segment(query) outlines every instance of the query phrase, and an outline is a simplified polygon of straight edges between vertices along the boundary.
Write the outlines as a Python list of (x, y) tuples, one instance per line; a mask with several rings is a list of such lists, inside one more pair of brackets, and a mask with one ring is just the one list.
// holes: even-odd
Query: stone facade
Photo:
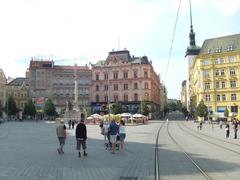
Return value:
[(74, 78), (74, 72), (76, 68), (77, 74), (78, 88), (79, 108), (84, 114), (89, 115), (91, 112), (90, 103), (91, 81), (92, 77), (91, 75), (91, 71), (88, 66), (65, 66), (55, 65), (53, 61), (45, 61), (31, 60), (29, 70), (30, 95), (33, 99), (44, 98), (51, 98), (56, 107), (57, 112), (61, 113), (66, 107), (67, 102), (70, 101), (73, 105), (74, 97), (74, 85), (75, 87)]
[(21, 111), (25, 110), (24, 109), (25, 103), (26, 105), (28, 98), (29, 100), (29, 85), (27, 83), (27, 79), (25, 78), (20, 78), (20, 77), (15, 79), (6, 85), (6, 92), (5, 90), (6, 96), (6, 100), (11, 96), (13, 97), (16, 103), (17, 108)]
[(7, 82), (5, 75), (2, 69), (0, 69), (0, 107), (2, 107), (2, 109), (5, 105), (5, 101), (4, 92), (5, 86)]
[(142, 103), (146, 102), (151, 110), (152, 114), (155, 116), (159, 116), (160, 94), (160, 78), (155, 72), (151, 63), (146, 56), (140, 57), (131, 57), (128, 50), (123, 50), (119, 51), (114, 51), (110, 52), (106, 60), (97, 62), (96, 64), (92, 65), (92, 94), (91, 98), (92, 104), (92, 108), (93, 112), (108, 112), (108, 102), (111, 103), (120, 102), (122, 106), (123, 112), (141, 113), (142, 109)]

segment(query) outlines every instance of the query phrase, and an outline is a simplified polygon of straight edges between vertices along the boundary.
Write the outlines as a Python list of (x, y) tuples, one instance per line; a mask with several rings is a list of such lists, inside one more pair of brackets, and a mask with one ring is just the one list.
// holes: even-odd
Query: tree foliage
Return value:
[(44, 109), (44, 113), (49, 116), (55, 116), (56, 114), (56, 110), (55, 106), (52, 101), (51, 99), (47, 99), (45, 102)]
[(18, 111), (15, 100), (14, 99), (11, 95), (9, 98), (8, 96), (8, 98), (5, 105), (5, 111), (7, 115), (16, 115), (16, 114)]
[(118, 102), (116, 103), (114, 103), (111, 107), (111, 113), (116, 114), (118, 114), (122, 113), (122, 107), (120, 103)]
[(196, 112), (199, 117), (207, 117), (208, 115), (208, 109), (206, 105), (204, 104), (203, 100), (201, 100), (196, 109)]
[(224, 112), (224, 117), (228, 118), (229, 114), (229, 111), (227, 107)]
[(142, 114), (146, 116), (148, 116), (150, 112), (150, 110), (147, 103), (145, 102), (143, 102), (142, 105)]
[(36, 109), (34, 103), (33, 104), (32, 99), (29, 99), (25, 105), (24, 110), (24, 114), (30, 116), (34, 117), (36, 113)]
[(186, 118), (187, 115), (188, 116), (189, 113), (186, 107), (182, 107), (182, 112)]

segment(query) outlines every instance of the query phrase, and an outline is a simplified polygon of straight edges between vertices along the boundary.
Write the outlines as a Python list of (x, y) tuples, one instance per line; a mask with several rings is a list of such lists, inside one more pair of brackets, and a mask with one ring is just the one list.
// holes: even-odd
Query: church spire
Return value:
[(190, 26), (189, 41), (189, 45), (186, 52), (186, 56), (189, 55), (198, 55), (200, 51), (200, 47), (196, 46), (195, 39), (195, 32), (193, 30), (192, 15), (191, 0), (189, 0), (190, 8)]

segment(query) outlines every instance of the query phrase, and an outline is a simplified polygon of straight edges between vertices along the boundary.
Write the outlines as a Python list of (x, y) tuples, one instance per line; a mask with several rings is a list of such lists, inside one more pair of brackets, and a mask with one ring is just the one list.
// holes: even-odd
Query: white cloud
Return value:
[(215, 2), (215, 6), (221, 11), (222, 11), (225, 16), (230, 16), (234, 14), (238, 11), (240, 10), (240, 1), (238, 0), (214, 0)]

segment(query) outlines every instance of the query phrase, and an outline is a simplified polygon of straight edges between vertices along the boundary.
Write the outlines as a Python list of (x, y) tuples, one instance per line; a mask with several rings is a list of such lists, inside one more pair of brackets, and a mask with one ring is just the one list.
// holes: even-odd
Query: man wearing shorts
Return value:
[(110, 137), (110, 141), (112, 144), (112, 154), (116, 153), (115, 152), (115, 149), (116, 141), (118, 130), (119, 129), (117, 124), (116, 124), (115, 120), (112, 120), (110, 125), (109, 128)]
[(75, 136), (76, 134), (77, 147), (78, 153), (78, 157), (81, 157), (81, 146), (83, 150), (83, 155), (86, 156), (87, 156), (86, 150), (86, 146), (87, 132), (86, 125), (84, 124), (84, 120), (82, 119), (79, 124), (78, 124), (76, 128), (76, 131)]

